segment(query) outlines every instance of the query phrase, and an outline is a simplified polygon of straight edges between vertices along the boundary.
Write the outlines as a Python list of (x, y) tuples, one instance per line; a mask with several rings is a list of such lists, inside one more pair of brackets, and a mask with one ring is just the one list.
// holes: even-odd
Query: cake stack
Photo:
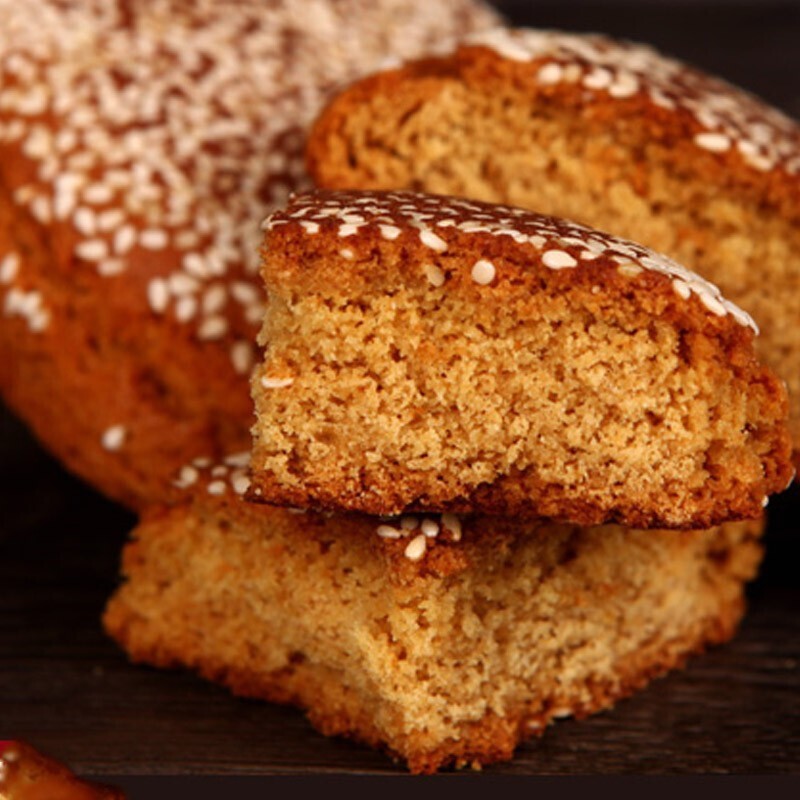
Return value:
[[(123, 557), (124, 582), (107, 606), (104, 625), (134, 661), (196, 670), (241, 695), (300, 705), (323, 733), (348, 735), (391, 753), (415, 772), (508, 759), (518, 743), (559, 717), (600, 711), (703, 648), (731, 637), (743, 611), (744, 586), (759, 566), (763, 506), (793, 478), (786, 380), (798, 380), (797, 314), (800, 135), (795, 124), (740, 92), (650, 51), (601, 38), (500, 30), (474, 35), (463, 48), (367, 78), (334, 98), (310, 132), (307, 163), (319, 189), (286, 199), (287, 191), (309, 188), (301, 163), (305, 129), (336, 82), (354, 79), (383, 53), (420, 54), (446, 35), (485, 30), (493, 15), (470, 3), (448, 2), (431, 15), (414, 2), (316, 4), (300, 26), (296, 6), (174, 3), (50, 5), (35, 25), (11, 3), (4, 5), (0, 172), (7, 211), (0, 262), (0, 382), (9, 401), (67, 466), (143, 514)], [(391, 42), (376, 35), (393, 19)]]

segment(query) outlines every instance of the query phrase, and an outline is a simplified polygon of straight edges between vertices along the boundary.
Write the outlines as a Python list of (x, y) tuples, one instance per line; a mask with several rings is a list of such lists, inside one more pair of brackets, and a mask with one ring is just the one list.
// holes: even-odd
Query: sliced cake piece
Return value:
[(768, 493), (783, 490), (792, 476), (785, 387), (753, 354), (753, 321), (699, 276), (642, 247), (575, 224), (511, 208), (412, 193), (320, 192), (298, 197), (268, 220), (263, 271), (270, 299), (261, 338), (267, 356), (252, 378), (256, 412), (252, 498), (278, 504), (388, 514), (417, 509), (548, 518), (587, 525), (613, 521), (640, 527), (706, 527), (724, 520), (758, 516)]
[(800, 439), (800, 125), (745, 92), (646, 47), (595, 35), (577, 35), (551, 31), (499, 29), (475, 35), (449, 54), (414, 63), (366, 79), (343, 91), (321, 116), (308, 142), (309, 167), (318, 185), (338, 189), (413, 189), (511, 204), (572, 219), (632, 239), (672, 257), (719, 285), (725, 295), (751, 313), (763, 330), (757, 351), (788, 383), (793, 400), (792, 429), (796, 444)]
[(483, 764), (510, 758), (519, 741), (540, 733), (553, 718), (592, 714), (644, 685), (649, 679), (683, 663), (689, 654), (731, 636), (743, 610), (743, 583), (753, 576), (760, 558), (759, 522), (739, 522), (704, 531), (638, 531), (615, 526), (593, 528), (428, 514), (389, 520), (299, 513), (244, 502), (239, 495), (248, 481), (241, 470), (220, 465), (212, 471), (186, 467), (181, 483), (192, 485), (183, 503), (170, 510), (150, 510), (123, 554), (125, 582), (107, 606), (105, 627), (135, 661), (163, 667), (188, 667), (244, 696), (299, 705), (322, 733), (352, 736), (406, 761), (413, 772), (431, 772), (448, 765)]

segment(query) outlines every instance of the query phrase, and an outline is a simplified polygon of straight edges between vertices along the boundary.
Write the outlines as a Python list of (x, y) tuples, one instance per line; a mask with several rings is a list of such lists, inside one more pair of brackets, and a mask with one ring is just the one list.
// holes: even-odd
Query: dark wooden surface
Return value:
[[(380, 754), (347, 742), (318, 736), (297, 711), (238, 699), (189, 675), (132, 667), (101, 631), (98, 615), (115, 584), (119, 551), (134, 519), (61, 470), (7, 412), (0, 411), (0, 738), (24, 738), (88, 775), (158, 774), (395, 773), (401, 771)], [(543, 739), (523, 745), (514, 761), (489, 769), (496, 774), (697, 773), (800, 773), (800, 492), (796, 489), (772, 502), (767, 557), (759, 580), (749, 588), (750, 610), (736, 640), (692, 660), (687, 670), (668, 676), (612, 710), (582, 722), (564, 721), (550, 728)], [(797, 4), (701, 5), (570, 3), (555, 4), (505, 3), (519, 22), (577, 30), (599, 30), (651, 42), (761, 94), (793, 115), (800, 116), (800, 11)]]

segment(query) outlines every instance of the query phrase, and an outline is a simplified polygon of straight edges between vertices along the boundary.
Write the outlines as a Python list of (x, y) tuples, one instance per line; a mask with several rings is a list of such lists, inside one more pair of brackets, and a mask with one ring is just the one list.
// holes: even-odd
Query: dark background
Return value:
[[(387, 758), (366, 748), (316, 734), (297, 710), (238, 699), (190, 675), (133, 667), (103, 634), (98, 621), (104, 603), (116, 584), (119, 551), (135, 519), (68, 475), (38, 447), (20, 424), (0, 408), (0, 738), (24, 738), (87, 775), (230, 774), (323, 773), (400, 773)], [(523, 744), (514, 761), (485, 770), (491, 774), (700, 773), (800, 773), (800, 546), (800, 492), (796, 488), (771, 503), (766, 558), (760, 577), (749, 589), (750, 610), (735, 641), (692, 660), (686, 670), (660, 680), (613, 710), (581, 722), (566, 720), (550, 728), (543, 739)], [(599, 31), (652, 44), (757, 93), (791, 115), (800, 118), (800, 2), (669, 2), (609, 3), (597, 1), (556, 3), (496, 2), (515, 23), (577, 31)]]

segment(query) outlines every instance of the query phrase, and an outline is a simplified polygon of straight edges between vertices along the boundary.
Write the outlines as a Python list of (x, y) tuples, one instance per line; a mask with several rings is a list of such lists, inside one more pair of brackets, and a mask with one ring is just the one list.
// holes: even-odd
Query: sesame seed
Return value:
[(376, 530), (378, 536), (385, 539), (399, 539), (401, 535), (400, 531), (393, 527), (388, 525), (379, 525)]
[(148, 302), (152, 311), (159, 314), (165, 311), (169, 301), (169, 288), (167, 282), (160, 278), (154, 278), (148, 283), (147, 292)]
[(120, 274), (125, 271), (126, 265), (124, 261), (120, 259), (104, 259), (98, 263), (97, 268), (98, 274), (108, 277)]
[(577, 261), (568, 252), (560, 250), (548, 250), (542, 254), (542, 263), (547, 267), (551, 269), (556, 269), (571, 268), (577, 266)]
[(136, 231), (134, 227), (130, 225), (126, 225), (118, 229), (114, 237), (112, 246), (115, 253), (119, 255), (125, 254), (132, 248), (136, 241)]
[(76, 246), (75, 252), (78, 257), (87, 261), (99, 261), (105, 258), (108, 254), (108, 244), (103, 240), (99, 239), (80, 241)]
[(180, 469), (178, 477), (173, 484), (179, 488), (186, 488), (194, 484), (197, 480), (199, 476), (197, 469), (190, 465), (185, 465)]
[(252, 367), (254, 360), (252, 350), (252, 346), (248, 341), (240, 340), (232, 344), (230, 351), (230, 356), (233, 367), (236, 373), (241, 375), (248, 374)]
[(223, 317), (217, 316), (208, 317), (202, 321), (198, 329), (198, 337), (202, 340), (214, 340), (224, 337), (228, 330), (228, 321)]
[(731, 146), (731, 141), (729, 137), (723, 134), (717, 133), (702, 133), (694, 136), (694, 142), (702, 148), (715, 153), (721, 153), (727, 151)]
[(630, 262), (622, 263), (616, 268), (618, 273), (627, 277), (635, 277), (639, 275), (644, 271), (642, 267), (637, 264)]
[(316, 222), (305, 220), (301, 220), (300, 225), (302, 226), (306, 233), (313, 234), (317, 234), (320, 229), (320, 225)]
[(454, 541), (460, 541), (462, 534), (462, 527), (460, 519), (455, 515), (451, 513), (444, 513), (441, 517), (442, 524), (444, 528), (448, 529), (451, 533)]
[(213, 466), (211, 470), (211, 477), (223, 477), (227, 475), (228, 471), (228, 466), (224, 464), (218, 464)]
[(5, 255), (0, 263), (0, 283), (5, 284), (9, 284), (13, 282), (18, 273), (20, 265), (20, 258), (17, 252), (12, 252)]
[(392, 241), (397, 239), (401, 233), (401, 229), (393, 225), (381, 224), (379, 228), (380, 233), (383, 238)]
[(706, 291), (702, 291), (698, 293), (699, 298), (705, 307), (717, 316), (725, 316), (727, 311), (723, 303), (718, 299)]
[(344, 259), (349, 260), (354, 259), (354, 252), (348, 248), (344, 248), (339, 251), (339, 253)]
[(402, 517), (400, 522), (400, 526), (403, 531), (408, 531), (416, 529), (419, 525), (419, 521), (417, 517), (408, 515)]
[(225, 305), (227, 301), (227, 293), (225, 287), (220, 284), (215, 284), (207, 289), (203, 296), (202, 305), (204, 313), (209, 314), (214, 314), (220, 311)]
[(440, 268), (435, 265), (426, 263), (423, 268), (423, 270), (430, 284), (437, 288), (442, 286), (445, 282), (446, 278), (445, 273)]
[(143, 248), (151, 250), (157, 250), (162, 249), (168, 245), (168, 236), (165, 230), (150, 228), (142, 231), (139, 235), (139, 243)]
[(682, 280), (678, 279), (674, 279), (672, 282), (672, 286), (675, 292), (684, 300), (689, 298), (691, 294), (691, 288), (688, 283)]
[(126, 428), (122, 425), (115, 425), (106, 429), (102, 434), (101, 441), (103, 448), (109, 451), (116, 451), (120, 449), (124, 443), (127, 435)]
[(481, 259), (474, 264), (471, 271), (472, 280), (479, 285), (488, 285), (496, 278), (496, 269), (493, 263), (489, 261)]
[(555, 84), (561, 81), (563, 76), (563, 69), (561, 65), (557, 63), (548, 63), (541, 68), (537, 74), (537, 81), (544, 85), (550, 85)]
[(291, 386), (294, 382), (294, 378), (286, 377), (288, 378), (271, 377), (265, 376), (261, 378), (261, 384), (264, 388), (269, 389), (285, 388)]
[(424, 535), (429, 538), (432, 538), (437, 536), (439, 532), (439, 526), (434, 520), (430, 519), (424, 519), (421, 525), (421, 530)]
[(205, 261), (201, 255), (197, 253), (187, 253), (182, 260), (182, 265), (186, 272), (195, 277), (202, 278), (208, 277), (209, 273)]
[(94, 235), (97, 227), (95, 214), (89, 207), (79, 207), (75, 212), (73, 216), (73, 224), (78, 231), (84, 235), (89, 236)]
[(423, 534), (411, 540), (406, 547), (404, 553), (405, 557), (412, 561), (418, 561), (424, 556), (427, 548), (427, 537)]
[(224, 462), (230, 466), (242, 468), (248, 466), (250, 462), (250, 451), (242, 451), (240, 452), (231, 454), (225, 457)]
[(341, 224), (338, 230), (338, 236), (344, 238), (353, 235), (358, 231), (361, 226), (357, 224)]
[(590, 89), (599, 90), (607, 88), (612, 82), (613, 75), (609, 70), (602, 68), (597, 68), (585, 76), (582, 82), (583, 86)]
[(207, 489), (208, 494), (215, 496), (220, 496), (226, 492), (227, 486), (225, 482), (221, 480), (217, 480), (209, 483)]
[(179, 298), (175, 306), (175, 317), (180, 322), (187, 322), (193, 318), (196, 314), (198, 309), (198, 304), (196, 298), (191, 295), (186, 295)]
[(239, 473), (232, 476), (231, 483), (234, 490), (237, 494), (242, 495), (246, 492), (250, 485), (250, 480), (248, 476), (244, 474)]
[(419, 234), (421, 242), (426, 246), (438, 252), (445, 252), (447, 249), (447, 243), (437, 235), (428, 229), (422, 229)]
[(170, 275), (168, 279), (169, 287), (173, 294), (180, 296), (188, 294), (192, 294), (198, 291), (200, 286), (197, 280), (184, 273), (177, 272)]

